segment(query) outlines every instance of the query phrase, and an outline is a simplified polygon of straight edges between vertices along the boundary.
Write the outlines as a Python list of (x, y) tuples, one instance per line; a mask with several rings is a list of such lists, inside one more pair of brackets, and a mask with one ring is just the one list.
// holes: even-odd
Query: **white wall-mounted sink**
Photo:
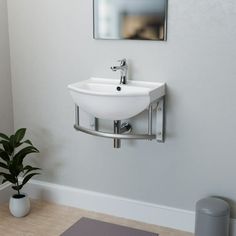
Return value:
[(128, 83), (124, 85), (123, 84), (119, 85), (119, 80), (99, 78), (92, 78), (76, 83), (68, 85), (68, 88), (73, 99), (76, 104), (85, 111), (91, 114), (95, 117), (103, 119), (114, 120), (120, 120), (129, 118), (134, 116), (138, 114), (148, 108), (149, 104), (156, 100), (165, 95), (165, 83), (161, 83), (141, 81), (136, 81), (128, 80)]

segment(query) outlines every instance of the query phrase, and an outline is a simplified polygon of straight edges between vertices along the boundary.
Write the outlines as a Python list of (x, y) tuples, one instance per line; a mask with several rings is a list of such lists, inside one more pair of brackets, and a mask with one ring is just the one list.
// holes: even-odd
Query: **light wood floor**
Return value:
[(29, 215), (23, 218), (16, 218), (10, 215), (8, 208), (8, 204), (4, 204), (0, 205), (0, 235), (3, 236), (57, 236), (64, 232), (68, 228), (82, 217), (88, 217), (93, 219), (97, 219), (103, 221), (131, 227), (157, 233), (161, 236), (193, 236), (193, 234), (188, 233), (156, 226), (133, 221), (111, 216), (87, 211), (70, 207), (62, 206), (49, 203), (45, 202), (35, 201), (31, 202), (32, 207), (31, 211)]

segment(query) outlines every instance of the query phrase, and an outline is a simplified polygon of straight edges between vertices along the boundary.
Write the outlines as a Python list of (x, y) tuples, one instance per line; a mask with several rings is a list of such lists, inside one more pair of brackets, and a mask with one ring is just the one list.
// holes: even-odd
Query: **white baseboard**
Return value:
[(168, 227), (190, 232), (194, 232), (194, 224), (195, 216), (194, 212), (163, 206), (148, 203), (115, 196), (95, 192), (54, 184), (34, 180), (31, 180), (29, 184), (25, 186), (24, 191), (28, 193), (33, 199), (42, 199), (50, 202), (98, 212), (116, 216), (152, 224)]
[[(109, 195), (60, 185), (35, 180), (31, 180), (24, 188), (24, 191), (28, 193), (32, 199), (39, 199), (63, 205), (84, 209), (116, 216), (156, 225), (167, 227), (189, 232), (194, 232), (195, 213), (192, 211), (188, 211), (180, 209), (168, 207), (130, 199)], [(10, 189), (10, 184), (5, 184), (4, 186), (0, 186), (0, 202), (7, 201), (12, 192)], [(236, 236), (236, 220), (231, 218), (231, 231), (230, 236)]]

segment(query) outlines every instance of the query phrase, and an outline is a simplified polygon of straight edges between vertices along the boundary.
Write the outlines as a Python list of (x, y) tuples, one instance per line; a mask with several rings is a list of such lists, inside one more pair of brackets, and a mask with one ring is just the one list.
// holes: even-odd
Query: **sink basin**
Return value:
[(165, 95), (165, 84), (163, 83), (140, 81), (136, 81), (128, 80), (128, 83), (124, 85), (123, 84), (119, 85), (119, 80), (99, 78), (90, 78), (90, 79), (71, 84), (67, 86), (73, 99), (76, 104), (85, 111), (91, 114), (95, 117), (103, 119), (114, 120), (120, 120), (129, 118), (135, 116), (143, 111), (148, 108), (149, 104), (161, 97)]

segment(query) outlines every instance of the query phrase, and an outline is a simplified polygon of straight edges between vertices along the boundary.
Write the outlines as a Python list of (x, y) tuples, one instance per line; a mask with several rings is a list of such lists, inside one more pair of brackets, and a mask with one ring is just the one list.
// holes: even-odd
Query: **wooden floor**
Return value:
[(193, 236), (193, 234), (188, 233), (169, 229), (162, 227), (155, 226), (133, 221), (111, 216), (106, 215), (98, 213), (90, 212), (70, 207), (62, 206), (57, 205), (49, 203), (37, 201), (31, 201), (32, 208), (29, 215), (23, 218), (16, 218), (10, 215), (8, 208), (8, 204), (4, 204), (0, 205), (0, 235), (3, 236), (57, 236), (64, 232), (68, 228), (82, 217), (88, 217), (93, 219), (97, 219), (103, 221), (131, 227), (157, 233), (161, 236)]

